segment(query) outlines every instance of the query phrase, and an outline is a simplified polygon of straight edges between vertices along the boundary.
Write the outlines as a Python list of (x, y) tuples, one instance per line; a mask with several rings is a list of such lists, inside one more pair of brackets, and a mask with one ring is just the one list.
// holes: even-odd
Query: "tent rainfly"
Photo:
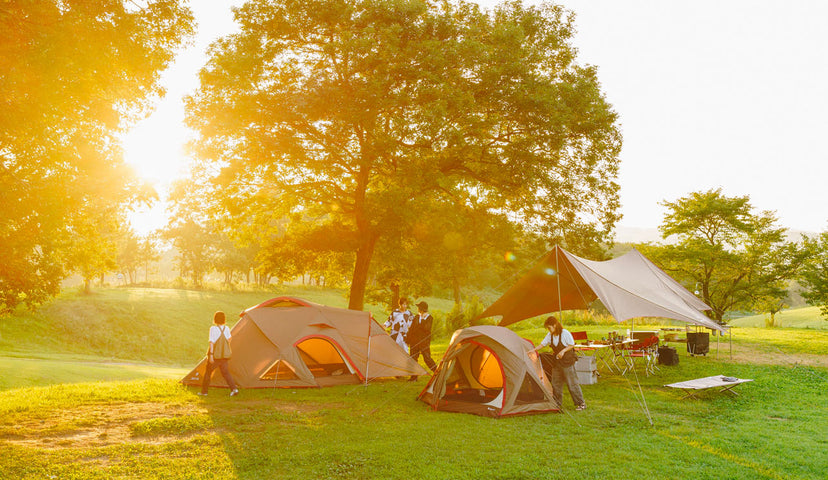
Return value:
[(502, 315), (499, 325), (504, 326), (528, 318), (555, 311), (586, 309), (593, 300), (599, 299), (618, 322), (640, 317), (656, 317), (676, 320), (721, 331), (725, 328), (701, 312), (711, 309), (680, 284), (636, 250), (607, 261), (591, 261), (576, 256), (556, 246), (494, 303), (480, 314), (479, 318)]
[[(329, 307), (290, 297), (280, 297), (269, 300), (242, 312), (240, 321), (231, 329), (232, 338), (230, 342), (233, 354), (229, 362), (230, 372), (241, 388), (316, 387), (344, 384), (355, 384), (376, 378), (426, 374), (425, 370), (404, 351), (367, 312)], [(186, 385), (201, 385), (206, 366), (206, 357), (181, 381)], [(210, 381), (212, 386), (223, 387), (227, 386), (219, 372), (214, 371)]]
[(549, 412), (558, 410), (552, 396), (552, 389), (545, 377), (538, 357), (533, 350), (533, 344), (507, 328), (490, 325), (483, 325), (466, 328), (455, 332), (445, 354), (427, 385), (418, 398), (436, 410), (476, 414), (483, 416), (496, 417)]

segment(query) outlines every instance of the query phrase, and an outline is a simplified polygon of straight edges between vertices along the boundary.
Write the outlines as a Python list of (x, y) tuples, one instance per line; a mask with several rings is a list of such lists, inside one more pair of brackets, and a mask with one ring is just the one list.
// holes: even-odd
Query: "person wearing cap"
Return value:
[[(430, 348), (433, 318), (428, 312), (428, 305), (425, 301), (421, 301), (417, 304), (418, 314), (412, 317), (406, 340), (408, 344), (411, 358), (417, 361), (421, 354), (424, 361), (433, 374), (436, 368), (436, 364), (431, 357)], [(417, 375), (412, 375), (410, 380), (417, 380)]]
[(409, 351), (406, 339), (411, 322), (411, 313), (408, 309), (408, 301), (406, 297), (401, 297), (398, 302), (398, 306), (390, 315), (388, 319), (383, 326), (389, 330), (389, 334), (408, 354)]

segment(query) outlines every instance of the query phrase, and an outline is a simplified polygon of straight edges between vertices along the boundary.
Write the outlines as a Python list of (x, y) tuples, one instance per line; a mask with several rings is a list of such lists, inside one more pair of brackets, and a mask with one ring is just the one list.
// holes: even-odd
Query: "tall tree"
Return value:
[(83, 280), (83, 293), (90, 293), (92, 281), (100, 276), (102, 284), (103, 278), (106, 273), (116, 268), (118, 250), (117, 241), (124, 235), (120, 227), (125, 223), (114, 207), (108, 210), (100, 211), (90, 215), (85, 215), (81, 221), (74, 222), (72, 230), (73, 238), (73, 243), (67, 254), (67, 263), (73, 267), (74, 272), (78, 273)]
[(676, 235), (676, 244), (642, 247), (644, 253), (690, 288), (699, 291), (703, 301), (712, 308), (711, 317), (724, 324), (724, 317), (727, 312), (739, 309), (748, 309), (784, 299), (788, 282), (794, 278), (808, 253), (796, 244), (785, 240), (785, 229), (776, 225), (777, 220), (772, 212), (754, 212), (748, 196), (727, 197), (718, 189), (705, 192), (696, 192), (672, 202), (662, 202), (669, 210), (660, 228), (663, 239)]
[(150, 269), (150, 264), (156, 262), (161, 259), (160, 247), (159, 247), (156, 233), (149, 233), (139, 243), (136, 256), (136, 259), (139, 264), (143, 265), (145, 273), (145, 282), (148, 282), (148, 277)]
[(804, 240), (806, 247), (811, 254), (803, 267), (801, 274), (801, 282), (805, 289), (802, 295), (807, 301), (811, 305), (819, 306), (823, 317), (828, 318), (828, 232), (822, 232), (817, 238), (806, 237)]
[(200, 287), (206, 274), (213, 268), (220, 238), (210, 220), (204, 215), (202, 206), (192, 191), (195, 187), (192, 180), (178, 180), (173, 186), (170, 196), (172, 202), (170, 219), (161, 233), (162, 238), (172, 242), (177, 251), (177, 259), (180, 277), (190, 277), (194, 286)]
[(528, 7), (518, 2), (505, 3), (488, 12), (466, 1), (254, 0), (234, 11), (240, 31), (213, 44), (208, 65), (201, 71), (201, 87), (187, 102), (189, 123), (200, 133), (194, 148), (206, 167), (221, 169), (213, 179), (215, 193), (230, 216), (246, 223), (253, 214), (278, 218), (314, 218), (319, 228), (344, 230), (340, 243), (355, 253), (348, 307), (361, 310), (373, 256), (378, 244), (411, 229), (416, 219), (431, 216), (430, 202), (419, 201), (428, 195), (442, 199), (437, 205), (455, 205), (481, 212), (509, 212), (512, 219), (552, 237), (586, 237), (596, 241), (606, 238), (617, 218), (617, 156), (621, 145), (615, 114), (602, 96), (594, 68), (577, 65), (572, 45), (573, 15), (561, 7), (548, 4)]
[(57, 292), (65, 273), (82, 266), (69, 264), (72, 251), (95, 243), (94, 219), (102, 213), (148, 195), (123, 163), (118, 134), (131, 122), (147, 112), (153, 100), (163, 94), (158, 77), (171, 61), (175, 50), (193, 29), (191, 12), (179, 0), (41, 0), (7, 0), (0, 3), (0, 181), (0, 253), (6, 263), (0, 271), (0, 313), (22, 303), (35, 305)]

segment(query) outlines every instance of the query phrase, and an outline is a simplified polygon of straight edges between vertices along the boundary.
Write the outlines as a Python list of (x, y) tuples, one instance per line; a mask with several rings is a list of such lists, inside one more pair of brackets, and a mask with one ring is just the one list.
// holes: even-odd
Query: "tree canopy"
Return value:
[(747, 196), (727, 197), (719, 189), (703, 192), (694, 192), (673, 202), (662, 203), (669, 209), (660, 228), (663, 238), (676, 237), (677, 243), (642, 247), (642, 252), (693, 290), (697, 290), (704, 302), (712, 308), (712, 318), (725, 324), (725, 313), (739, 309), (750, 310), (755, 307), (776, 304), (785, 296), (787, 283), (794, 278), (807, 255), (807, 251), (785, 240), (785, 229), (776, 225), (777, 220), (772, 212), (755, 212)]
[(824, 318), (828, 318), (828, 232), (823, 232), (815, 238), (805, 237), (805, 244), (811, 255), (803, 267), (801, 273), (801, 283), (807, 290), (801, 294), (807, 301), (811, 305), (819, 306), (821, 313)]
[[(209, 180), (207, 197), (215, 198), (218, 212), (238, 229), (268, 229), (284, 219), (312, 224), (315, 229), (337, 233), (329, 238), (338, 250), (354, 252), (349, 308), (361, 309), (374, 252), (392, 239), (415, 238), (406, 234), (446, 209), (473, 212), (474, 217), (508, 221), (553, 241), (589, 245), (606, 239), (617, 219), (618, 197), (616, 180), (620, 142), (616, 115), (601, 93), (595, 68), (576, 64), (572, 45), (573, 15), (561, 7), (549, 4), (527, 7), (518, 2), (505, 3), (487, 12), (465, 1), (253, 0), (234, 11), (241, 30), (211, 45), (209, 64), (200, 72), (201, 88), (188, 100), (188, 121), (200, 134), (194, 146)], [(445, 226), (440, 227), (465, 239), (471, 249), (479, 239), (469, 238), (461, 225)]]
[(147, 112), (153, 100), (163, 94), (158, 75), (170, 64), (175, 50), (193, 30), (193, 18), (183, 1), (71, 0), (8, 0), (0, 4), (0, 119), (0, 247), (4, 268), (0, 269), (0, 313), (21, 303), (37, 304), (58, 291), (60, 281), (70, 271), (102, 263), (88, 258), (103, 241), (98, 226), (106, 224), (100, 216), (122, 211), (124, 204), (153, 196), (124, 164), (118, 134), (131, 122)]

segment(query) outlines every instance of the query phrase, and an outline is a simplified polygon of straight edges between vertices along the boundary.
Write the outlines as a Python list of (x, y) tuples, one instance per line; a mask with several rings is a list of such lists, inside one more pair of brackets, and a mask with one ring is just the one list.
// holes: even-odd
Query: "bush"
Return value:
[(467, 325), (462, 304), (455, 303), (452, 309), (445, 318), (445, 329), (447, 334), (450, 335), (457, 330), (463, 328)]

